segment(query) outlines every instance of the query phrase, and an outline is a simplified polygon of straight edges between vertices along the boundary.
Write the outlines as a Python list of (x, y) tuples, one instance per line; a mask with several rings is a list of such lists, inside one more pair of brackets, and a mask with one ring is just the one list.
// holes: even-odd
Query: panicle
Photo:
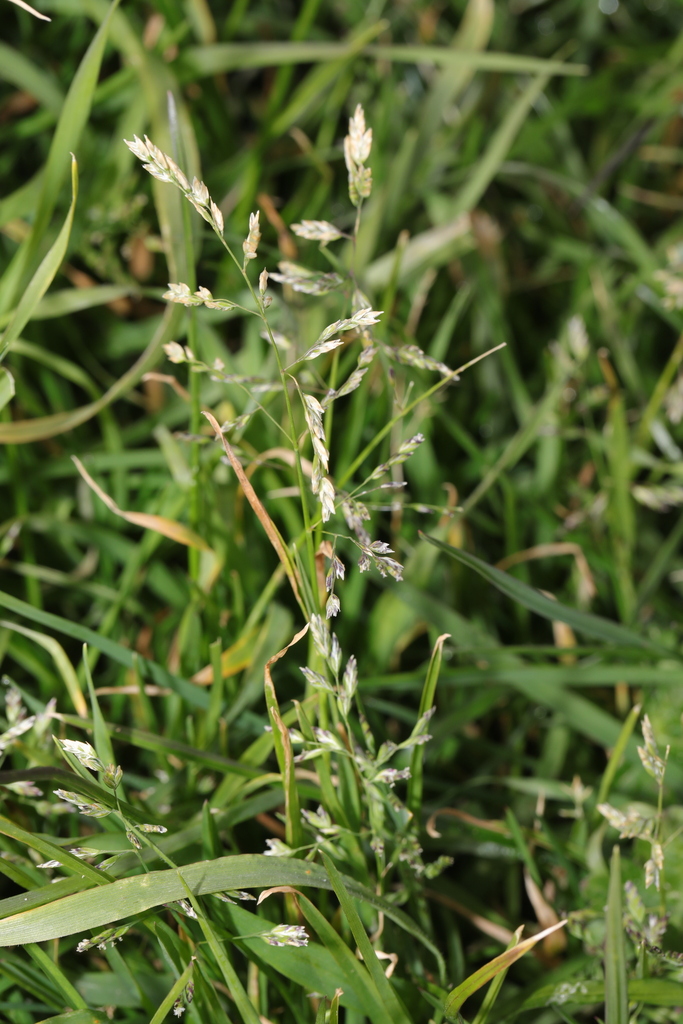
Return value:
[(281, 924), (274, 927), (268, 932), (261, 933), (260, 937), (270, 945), (279, 947), (286, 946), (290, 946), (299, 947), (308, 945), (309, 937), (303, 926)]
[(321, 504), (321, 514), (323, 522), (328, 522), (335, 512), (335, 492), (334, 487), (329, 477), (325, 477), (321, 480), (318, 494)]
[(58, 789), (53, 792), (60, 800), (74, 804), (78, 812), (84, 815), (99, 818), (104, 817), (111, 813), (111, 809), (97, 802), (88, 802), (78, 794), (74, 792)]
[(106, 785), (113, 790), (116, 790), (120, 784), (123, 773), (121, 766), (117, 766), (110, 764), (105, 767), (103, 780)]
[(61, 740), (59, 741), (64, 751), (76, 757), (79, 762), (85, 767), (95, 771), (104, 771), (105, 767), (101, 761), (97, 756), (95, 749), (87, 742), (67, 740)]
[(359, 206), (363, 198), (369, 197), (372, 186), (372, 173), (370, 169), (364, 166), (369, 157), (372, 143), (372, 129), (366, 129), (364, 112), (362, 106), (358, 104), (354, 113), (349, 122), (349, 132), (344, 141), (344, 151), (345, 161), (348, 173), (349, 197), (354, 206)]
[(249, 220), (249, 230), (248, 235), (243, 244), (243, 249), (246, 265), (246, 261), (256, 258), (258, 245), (261, 239), (260, 224), (260, 211), (251, 214)]
[(319, 241), (324, 245), (343, 237), (343, 233), (332, 224), (326, 221), (312, 220), (304, 220), (300, 223), (295, 223), (291, 225), (291, 230), (298, 236), (308, 240), (314, 240)]
[(310, 621), (310, 628), (315, 647), (320, 655), (327, 660), (329, 658), (331, 649), (331, 636), (329, 628), (324, 619), (318, 615), (312, 615)]
[(131, 152), (143, 162), (144, 169), (161, 182), (173, 184), (178, 187), (204, 219), (222, 236), (224, 228), (223, 217), (218, 205), (211, 199), (208, 188), (205, 183), (194, 177), (191, 185), (185, 174), (172, 159), (155, 145), (146, 135), (143, 142), (135, 134), (132, 141), (124, 140)]
[(269, 838), (265, 840), (267, 849), (263, 852), (265, 856), (283, 857), (289, 857), (293, 856), (294, 852), (291, 848), (280, 839), (273, 838)]

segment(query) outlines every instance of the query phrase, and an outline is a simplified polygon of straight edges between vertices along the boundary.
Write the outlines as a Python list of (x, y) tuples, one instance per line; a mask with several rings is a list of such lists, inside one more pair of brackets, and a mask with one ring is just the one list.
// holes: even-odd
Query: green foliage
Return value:
[(343, 4), (153, 0), (144, 6), (95, 0), (41, 0), (50, 24), (13, 2), (0, 48), (0, 372), (1, 606), (0, 793), (0, 1015), (12, 1023), (187, 1020), (375, 1023), (452, 1020), (657, 1022), (679, 1020), (683, 938), (680, 731), (683, 421), (679, 72), (683, 19), (676, 4), (547, 0)]

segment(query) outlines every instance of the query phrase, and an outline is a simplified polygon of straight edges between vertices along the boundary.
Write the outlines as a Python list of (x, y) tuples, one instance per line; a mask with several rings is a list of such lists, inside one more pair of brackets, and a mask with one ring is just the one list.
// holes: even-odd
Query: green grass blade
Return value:
[[(468, 212), (474, 208), (501, 166), (532, 107), (548, 84), (550, 75), (544, 74), (534, 79), (524, 90), (508, 112), (504, 120), (494, 133), (486, 149), (455, 198), (452, 211), (452, 215)], [(492, 56), (473, 53), (473, 57)]]
[(629, 1024), (628, 1003), (627, 970), (622, 913), (622, 897), (620, 851), (619, 847), (615, 846), (612, 853), (607, 910), (605, 958), (604, 970), (605, 982), (605, 1024)]
[[(43, 856), (60, 861), (64, 869), (73, 872), (77, 877), (100, 886), (106, 885), (110, 878), (106, 873), (90, 866), (86, 863), (43, 837), (35, 835), (26, 831), (4, 817), (0, 815), (0, 832), (38, 852)], [(27, 941), (42, 941), (40, 938)]]
[(87, 1009), (79, 1009), (40, 1020), (37, 1024), (108, 1024), (109, 1019), (106, 1013), (102, 1011), (95, 1011)]
[[(239, 69), (270, 67), (291, 64), (322, 63), (347, 59), (355, 53), (354, 43), (314, 42), (297, 42), (228, 43), (191, 47), (185, 50), (180, 61), (183, 77), (192, 78), (218, 74)], [(366, 45), (361, 52), (370, 58), (405, 63), (423, 62), (446, 67), (466, 67), (481, 71), (529, 74), (584, 76), (590, 71), (586, 65), (566, 63), (560, 60), (549, 60), (521, 55), (500, 53), (486, 53), (449, 47), (394, 45)]]
[(25, 444), (49, 438), (73, 429), (91, 419), (121, 396), (126, 394), (137, 384), (144, 374), (156, 364), (163, 347), (178, 331), (184, 312), (177, 304), (167, 308), (148, 346), (132, 367), (128, 370), (97, 400), (75, 409), (46, 416), (6, 423), (0, 422), (0, 444)]
[(446, 1016), (452, 1019), (456, 1019), (460, 1009), (466, 1000), (476, 991), (489, 981), (495, 978), (501, 971), (506, 970), (522, 956), (533, 948), (536, 943), (566, 923), (563, 921), (542, 931), (510, 948), (475, 972), (450, 993), (445, 1003), (444, 1010)]
[(392, 986), (385, 976), (384, 971), (372, 945), (355, 906), (341, 876), (331, 860), (323, 854), (324, 863), (335, 893), (339, 901), (361, 955), (380, 997), (394, 1024), (410, 1024), (410, 1021)]
[(596, 802), (598, 805), (606, 800), (619, 767), (640, 714), (641, 705), (633, 705), (623, 725), (617, 741), (611, 751), (607, 765), (602, 776)]
[[(491, 983), (484, 999), (472, 1023), (473, 1024), (487, 1024), (488, 1019), (497, 999), (507, 974), (507, 969), (503, 969), (496, 976)], [(518, 945), (521, 938), (522, 928), (516, 931), (513, 939), (506, 949), (513, 949)]]
[(42, 105), (53, 114), (59, 115), (64, 99), (59, 83), (53, 75), (41, 68), (19, 51), (0, 41), (0, 78), (32, 96)]
[[(428, 668), (419, 706), (418, 717), (424, 714), (433, 707), (441, 663), (443, 644), (450, 635), (446, 633), (439, 636), (434, 646)], [(424, 745), (420, 744), (414, 747), (411, 755), (410, 772), (406, 804), (408, 808), (413, 814), (418, 815), (422, 806), (423, 779)]]
[(45, 649), (50, 654), (61, 677), (71, 700), (79, 716), (83, 718), (87, 717), (87, 705), (83, 696), (77, 675), (62, 646), (54, 638), (23, 626), (6, 620), (0, 620), (0, 626), (25, 636)]
[(180, 975), (160, 1004), (150, 1021), (149, 1024), (161, 1024), (172, 1009), (175, 1002), (182, 994), (185, 987), (192, 978), (194, 964), (192, 960)]
[(62, 993), (67, 1004), (77, 1009), (87, 1009), (87, 1003), (73, 986), (60, 968), (38, 944), (30, 943), (25, 946), (28, 953), (45, 974)]
[[(32, 321), (57, 318), (112, 302), (116, 300), (138, 294), (138, 290), (128, 285), (97, 285), (87, 288), (72, 288), (56, 290), (43, 297), (33, 311), (31, 317)], [(9, 322), (16, 311), (12, 310), (0, 317), (0, 326), (4, 326)]]
[(333, 976), (345, 993), (353, 992), (361, 1007), (370, 1019), (379, 1024), (389, 1024), (391, 1017), (383, 1003), (366, 966), (357, 959), (338, 933), (321, 912), (305, 896), (300, 896), (300, 908), (307, 922), (316, 933), (334, 960), (338, 973)]
[(573, 609), (543, 596), (540, 592), (488, 564), (471, 554), (425, 534), (425, 538), (463, 564), (473, 569), (504, 594), (547, 620), (558, 620), (585, 634), (618, 646), (639, 647), (659, 653), (662, 657), (672, 657), (673, 653), (631, 630), (600, 617)]
[[(88, 651), (87, 644), (83, 644), (82, 655), (82, 664), (89, 695), (92, 720), (94, 745), (100, 759), (106, 765), (116, 764), (109, 731), (106, 724), (97, 699), (88, 660)], [(119, 791), (120, 797), (123, 792)]]
[[(633, 979), (628, 982), (628, 1001), (634, 1003), (642, 1003), (649, 1006), (680, 1006), (681, 996), (680, 982), (673, 981), (662, 978), (647, 978), (643, 979)], [(605, 1002), (605, 985), (601, 982), (583, 981), (576, 985), (576, 990), (571, 997), (571, 1004), (587, 1006)], [(558, 989), (558, 985), (547, 985), (539, 988), (522, 1003), (521, 1010), (525, 1010), (543, 1008), (551, 1004)]]
[(206, 709), (209, 705), (209, 697), (203, 690), (173, 675), (157, 664), (139, 657), (135, 662), (133, 651), (88, 628), (37, 608), (8, 594), (0, 592), (0, 606), (16, 614), (68, 636), (86, 643), (125, 667), (132, 668), (136, 663), (143, 675), (161, 686), (166, 686), (178, 693), (192, 706)]
[(530, 850), (525, 839), (520, 825), (513, 811), (508, 807), (506, 810), (506, 821), (516, 848), (521, 859), (532, 878), (540, 889), (543, 884), (540, 874)]
[(183, 873), (178, 871), (179, 878), (182, 883), (187, 897), (191, 902), (196, 914), (203, 933), (228, 987), (230, 993), (245, 1024), (261, 1024), (260, 1019), (225, 950), (222, 943), (204, 912), (200, 903), (184, 880)]
[(4, 311), (12, 305), (18, 290), (30, 269), (54, 211), (68, 166), (68, 157), (77, 151), (81, 136), (89, 115), (94, 91), (97, 83), (111, 16), (118, 5), (119, 0), (113, 0), (106, 17), (92, 41), (77, 70), (63, 105), (51, 145), (42, 180), (42, 188), (36, 211), (31, 233), (17, 252), (0, 283), (0, 311)]
[[(96, 928), (184, 897), (186, 892), (175, 870), (162, 870), (105, 884), (100, 888), (58, 899), (49, 904), (4, 918), (0, 931), (0, 946), (28, 942), (38, 942), (75, 933), (84, 928)], [(229, 889), (267, 888), (278, 885), (332, 889), (330, 879), (322, 867), (308, 862), (251, 854), (231, 856), (183, 866), (183, 876), (195, 895), (204, 895)], [(442, 961), (436, 947), (414, 922), (398, 908), (350, 878), (344, 878), (344, 884), (351, 895), (382, 911), (434, 954), (441, 968)], [(29, 838), (37, 850), (55, 860), (62, 856), (62, 849), (30, 835), (0, 817), (1, 831), (24, 842)], [(106, 882), (107, 876), (68, 855), (76, 863), (81, 874), (91, 872), (95, 882)]]
[(65, 257), (71, 232), (78, 192), (78, 170), (76, 160), (72, 153), (71, 161), (72, 181), (72, 199), (65, 221), (55, 241), (35, 272), (24, 293), (0, 341), (0, 360), (4, 359), (12, 344), (19, 336), (51, 283)]
[(301, 814), (297, 782), (295, 776), (294, 755), (289, 731), (282, 720), (271, 673), (271, 666), (278, 660), (300, 639), (308, 632), (308, 623), (285, 647), (267, 661), (265, 667), (265, 695), (272, 732), (275, 750), (281, 774), (285, 797), (286, 839), (289, 846), (295, 849), (303, 845), (304, 840), (301, 822)]

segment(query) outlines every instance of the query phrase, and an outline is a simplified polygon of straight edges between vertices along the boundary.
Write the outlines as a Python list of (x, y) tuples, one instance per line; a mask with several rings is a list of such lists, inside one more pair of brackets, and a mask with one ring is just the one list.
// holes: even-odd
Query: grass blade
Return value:
[(170, 688), (183, 697), (190, 705), (204, 709), (209, 708), (209, 695), (200, 688), (170, 673), (160, 665), (138, 656), (131, 650), (105, 636), (79, 624), (34, 607), (26, 602), (0, 591), (0, 606), (16, 614), (85, 643), (128, 668), (138, 667), (143, 675), (159, 685)]
[(50, 654), (61, 677), (74, 707), (81, 718), (86, 718), (88, 713), (87, 705), (80, 686), (77, 675), (61, 644), (52, 637), (10, 621), (0, 619), (0, 626), (25, 636), (45, 649)]
[[(441, 663), (443, 644), (451, 635), (445, 632), (437, 638), (430, 660), (419, 706), (418, 716), (422, 716), (433, 707)], [(419, 814), (422, 803), (423, 779), (424, 745), (416, 745), (412, 752), (410, 768), (410, 777), (406, 803), (409, 810), (415, 815)]]
[(214, 553), (209, 545), (194, 531), (182, 523), (154, 514), (133, 512), (120, 509), (109, 495), (96, 483), (76, 456), (71, 456), (73, 461), (82, 477), (88, 485), (97, 495), (112, 513), (135, 525), (152, 530), (170, 539), (198, 550)]
[(330, 859), (323, 854), (324, 861), (330, 881), (340, 903), (361, 955), (380, 997), (394, 1024), (410, 1024), (410, 1021), (393, 988), (385, 976), (384, 971), (366, 932), (359, 915), (341, 876)]
[(28, 272), (46, 231), (57, 202), (67, 168), (68, 153), (72, 153), (72, 162), (90, 112), (93, 94), (96, 87), (111, 17), (120, 0), (113, 0), (106, 17), (92, 41), (77, 70), (63, 105), (51, 145), (42, 180), (42, 187), (36, 210), (31, 233), (19, 249), (0, 282), (0, 311), (4, 311), (12, 305), (20, 287)]
[[(67, 854), (75, 862), (81, 875), (90, 872), (101, 887), (59, 899), (56, 891), (54, 902), (20, 913), (5, 917), (0, 928), (0, 946), (42, 941), (73, 934), (86, 927), (95, 928), (185, 897), (186, 891), (175, 870), (161, 870), (104, 884), (108, 877)], [(323, 868), (309, 862), (250, 854), (230, 856), (183, 866), (183, 876), (195, 895), (204, 895), (229, 889), (268, 888), (278, 885), (332, 889), (331, 881)], [(425, 934), (401, 910), (350, 878), (343, 878), (344, 885), (351, 895), (382, 911), (434, 954), (441, 968), (443, 962), (437, 949)], [(60, 859), (62, 849), (24, 832), (6, 819), (0, 818), (0, 831), (25, 843), (30, 839), (35, 848), (52, 859)], [(0, 900), (0, 915), (4, 905)]]
[(628, 1008), (628, 994), (626, 960), (622, 914), (622, 899), (620, 849), (614, 845), (611, 861), (607, 912), (604, 974), (605, 978), (605, 1024), (628, 1024), (629, 1019)]
[[(289, 64), (326, 63), (350, 58), (358, 48), (352, 43), (316, 42), (290, 42), (228, 43), (188, 48), (183, 54), (181, 63), (184, 76), (193, 78), (218, 74), (239, 69), (270, 67)], [(448, 67), (466, 67), (481, 71), (531, 74), (585, 76), (589, 70), (586, 65), (568, 64), (561, 60), (548, 60), (520, 55), (500, 53), (486, 53), (443, 46), (373, 45), (364, 46), (361, 53), (375, 59), (408, 63), (423, 62)]]
[(534, 947), (536, 943), (566, 924), (566, 921), (561, 921), (556, 924), (517, 944), (486, 964), (463, 982), (449, 994), (444, 1007), (445, 1015), (456, 1020), (460, 1008), (471, 995), (489, 981), (496, 977), (502, 970), (506, 970), (515, 962)]
[(428, 540), (463, 564), (473, 569), (504, 594), (547, 620), (558, 620), (566, 623), (576, 630), (618, 646), (639, 647), (656, 652), (665, 658), (674, 656), (672, 652), (643, 637), (634, 631), (597, 616), (570, 608), (549, 598), (513, 577), (489, 565), (473, 555), (435, 538), (423, 535)]
[(269, 717), (273, 733), (274, 746), (281, 774), (285, 796), (286, 838), (288, 845), (295, 849), (303, 845), (303, 837), (299, 796), (295, 774), (294, 755), (289, 731), (282, 720), (271, 673), (271, 666), (277, 661), (308, 632), (309, 624), (307, 623), (285, 647), (267, 661), (265, 667), (265, 694)]
[(0, 444), (25, 444), (53, 437), (73, 429), (91, 419), (117, 399), (131, 390), (156, 363), (163, 346), (177, 332), (183, 316), (183, 309), (175, 304), (167, 309), (148, 346), (132, 367), (128, 370), (97, 400), (75, 409), (46, 416), (0, 424)]
[(55, 241), (37, 269), (26, 289), (0, 341), (0, 360), (4, 359), (12, 344), (19, 336), (30, 319), (32, 314), (50, 285), (65, 257), (71, 232), (78, 193), (78, 169), (76, 160), (72, 153), (71, 162), (72, 199), (65, 221)]
[(45, 976), (50, 979), (63, 995), (67, 1005), (82, 1010), (87, 1009), (87, 1003), (73, 986), (64, 973), (39, 945), (30, 943), (25, 946), (28, 953), (41, 969)]

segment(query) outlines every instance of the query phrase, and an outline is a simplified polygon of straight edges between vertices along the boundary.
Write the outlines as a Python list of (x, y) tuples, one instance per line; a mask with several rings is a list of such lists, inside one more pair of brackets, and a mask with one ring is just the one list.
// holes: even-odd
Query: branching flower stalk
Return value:
[[(195, 177), (191, 185), (184, 174), (174, 161), (160, 150), (145, 136), (144, 142), (135, 135), (132, 141), (125, 140), (131, 152), (144, 162), (145, 169), (160, 181), (175, 185), (203, 218), (209, 224), (242, 276), (256, 307), (248, 312), (257, 315), (262, 320), (275, 356), (284, 396), (291, 433), (289, 438), (295, 457), (295, 465), (298, 485), (300, 490), (311, 582), (315, 582), (315, 557), (308, 504), (299, 448), (294, 433), (295, 425), (287, 379), (278, 348), (266, 312), (270, 302), (266, 292), (268, 275), (260, 274), (258, 291), (254, 288), (247, 271), (248, 264), (256, 256), (260, 236), (259, 213), (250, 215), (249, 233), (243, 245), (244, 259), (240, 261), (224, 237), (224, 221), (221, 211), (210, 195), (207, 186)], [(179, 288), (184, 296), (194, 289), (182, 284), (169, 286), (171, 292)], [(184, 301), (174, 297), (170, 301)]]
[[(350, 236), (327, 221), (305, 221), (291, 226), (294, 233), (308, 241), (317, 241), (335, 269), (324, 274), (284, 261), (276, 271), (261, 270), (256, 288), (250, 279), (249, 266), (257, 257), (261, 233), (259, 212), (252, 213), (240, 260), (223, 236), (223, 218), (206, 185), (195, 178), (191, 184), (176, 163), (145, 138), (126, 143), (154, 178), (176, 186), (214, 231), (242, 277), (254, 304), (253, 310), (216, 296), (195, 281), (170, 283), (164, 298), (192, 309), (199, 305), (219, 309), (237, 309), (260, 318), (274, 355), (283, 396), (303, 516), (303, 534), (291, 542), (295, 553), (303, 542), (308, 564), (308, 586), (302, 595), (310, 631), (308, 664), (301, 669), (309, 689), (318, 690), (317, 726), (300, 719), (301, 730), (290, 730), (290, 743), (303, 746), (294, 761), (315, 761), (326, 806), (302, 811), (302, 825), (314, 834), (308, 857), (324, 848), (329, 855), (349, 859), (365, 872), (367, 844), (374, 858), (378, 888), (383, 890), (391, 869), (403, 863), (417, 876), (432, 877), (446, 866), (447, 858), (425, 866), (411, 820), (412, 815), (393, 791), (396, 784), (410, 778), (409, 768), (390, 765), (392, 759), (431, 739), (425, 730), (433, 709), (422, 715), (407, 741), (376, 745), (359, 700), (356, 659), (351, 654), (342, 670), (342, 647), (328, 624), (342, 609), (336, 583), (344, 580), (346, 569), (335, 548), (338, 535), (325, 526), (338, 511), (342, 512), (353, 542), (359, 550), (358, 567), (402, 580), (403, 567), (387, 543), (372, 539), (366, 524), (371, 515), (360, 498), (375, 489), (396, 489), (396, 483), (379, 481), (413, 454), (424, 440), (419, 432), (403, 441), (396, 437), (396, 450), (347, 493), (342, 488), (376, 447), (421, 402), (459, 375), (412, 344), (396, 349), (374, 338), (371, 330), (381, 317), (358, 288), (353, 269), (363, 202), (371, 193), (372, 177), (368, 164), (372, 143), (372, 130), (367, 128), (362, 106), (355, 108), (344, 143), (350, 202), (355, 208), (355, 222)], [(439, 374), (440, 380), (422, 396), (400, 408), (334, 485), (330, 476), (330, 443), (334, 402), (358, 388), (378, 351), (394, 362)], [(351, 297), (351, 314), (328, 325), (315, 342), (293, 360), (285, 360), (268, 317), (270, 279), (307, 295), (320, 295), (349, 286)], [(192, 349), (171, 341), (165, 349), (173, 363), (188, 363), (192, 373), (206, 372), (214, 379), (259, 388), (255, 380), (223, 373), (223, 365), (206, 366)], [(298, 366), (333, 352), (331, 371), (324, 393), (317, 398), (296, 376)], [(339, 352), (348, 335), (355, 335), (362, 344), (355, 370), (338, 386)], [(311, 514), (300, 453), (307, 436), (313, 447), (310, 489), (317, 499), (316, 514)], [(348, 270), (326, 247), (341, 238), (350, 238), (353, 255)], [(270, 840), (268, 855), (287, 856), (306, 853), (307, 845), (294, 850), (279, 840)], [(291, 391), (298, 393), (306, 429), (298, 438)], [(317, 558), (327, 562), (322, 588)], [(339, 781), (332, 785), (333, 765)]]
[(654, 817), (643, 815), (639, 808), (631, 806), (624, 812), (607, 803), (598, 804), (598, 809), (612, 827), (618, 830), (621, 838), (629, 838), (642, 839), (650, 844), (651, 852), (650, 857), (645, 864), (645, 885), (648, 889), (652, 884), (659, 891), (662, 902), (661, 914), (665, 914), (664, 897), (664, 845), (662, 839), (664, 781), (670, 749), (668, 745), (663, 757), (659, 750), (649, 716), (644, 714), (642, 724), (643, 746), (637, 749), (643, 768), (657, 785), (657, 805)]

